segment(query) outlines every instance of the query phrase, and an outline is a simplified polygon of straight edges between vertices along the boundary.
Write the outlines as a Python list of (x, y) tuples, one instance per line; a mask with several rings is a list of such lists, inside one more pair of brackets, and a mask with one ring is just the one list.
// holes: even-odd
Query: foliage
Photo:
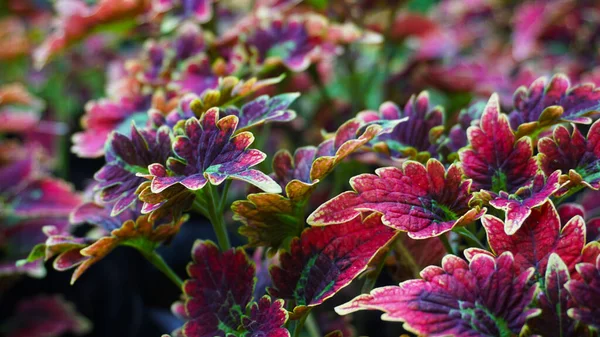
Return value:
[[(172, 305), (168, 320), (177, 323), (154, 334), (191, 337), (273, 337), (382, 335), (457, 336), (597, 336), (600, 330), (600, 103), (600, 68), (597, 47), (600, 43), (599, 5), (592, 1), (341, 1), (83, 0), (27, 1), (10, 0), (0, 6), (0, 297), (25, 277), (39, 278), (72, 269), (71, 283), (98, 282), (91, 273), (121, 246), (134, 249), (177, 287), (179, 297), (160, 290)], [(0, 320), (0, 333), (12, 336), (57, 336), (64, 333), (88, 333), (90, 324), (61, 296), (41, 296), (23, 300), (9, 318)], [(382, 311), (381, 329), (359, 313), (353, 322), (343, 316), (362, 310)], [(179, 277), (189, 251), (184, 233), (195, 233), (185, 282)], [(156, 280), (134, 280), (136, 288), (152, 287)]]

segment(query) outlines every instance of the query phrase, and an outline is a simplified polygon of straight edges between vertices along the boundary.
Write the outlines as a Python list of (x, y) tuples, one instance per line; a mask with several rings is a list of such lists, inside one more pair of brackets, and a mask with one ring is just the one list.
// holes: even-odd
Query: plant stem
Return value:
[(218, 208), (219, 213), (221, 214), (224, 212), (228, 194), (229, 189), (233, 180), (228, 178), (225, 182), (223, 190), (221, 196)]
[(394, 247), (396, 251), (400, 254), (401, 261), (405, 262), (407, 267), (411, 270), (412, 276), (414, 278), (419, 278), (420, 274), (420, 267), (415, 260), (412, 254), (406, 247), (402, 241), (402, 238), (400, 238), (395, 241), (395, 245)]
[(382, 256), (381, 259), (377, 265), (375, 270), (370, 273), (367, 276), (361, 289), (361, 293), (370, 293), (370, 292), (374, 287), (378, 278), (382, 271), (385, 265), (385, 260), (386, 256)]
[(447, 252), (448, 253), (452, 254), (456, 254), (456, 253), (450, 244), (447, 236), (445, 235), (447, 234), (443, 234), (439, 236), (439, 237)]
[(162, 257), (155, 251), (150, 252), (152, 253), (142, 252), (142, 255), (150, 262), (160, 271), (172, 281), (177, 287), (181, 289), (183, 285), (183, 281), (179, 277), (166, 263)]
[(208, 210), (201, 204), (197, 198), (196, 198), (193, 203), (192, 208), (193, 211), (200, 214), (204, 215), (206, 218), (210, 218), (210, 216)]
[(218, 212), (219, 205), (217, 203), (218, 198), (217, 197), (216, 189), (211, 183), (207, 183), (205, 188), (209, 189), (206, 194), (208, 198), (209, 208), (208, 210), (209, 214), (209, 219), (213, 227), (220, 248), (223, 251), (230, 249), (230, 242), (228, 234), (223, 217), (222, 213)]
[(584, 188), (584, 185), (579, 185), (575, 187), (570, 189), (567, 193), (562, 196), (557, 198), (552, 201), (554, 201), (554, 205), (557, 206), (559, 205), (567, 199)]
[(292, 337), (299, 337), (301, 332), (308, 317), (310, 313), (310, 308), (297, 322), (295, 326), (294, 331), (292, 335)]
[(463, 227), (456, 227), (453, 231), (466, 238), (468, 242), (472, 245), (476, 245), (480, 248), (485, 249), (486, 246), (478, 239), (476, 235), (471, 232), (467, 229)]
[(305, 325), (310, 337), (321, 337), (320, 331), (317, 323), (312, 313), (309, 313), (306, 320)]

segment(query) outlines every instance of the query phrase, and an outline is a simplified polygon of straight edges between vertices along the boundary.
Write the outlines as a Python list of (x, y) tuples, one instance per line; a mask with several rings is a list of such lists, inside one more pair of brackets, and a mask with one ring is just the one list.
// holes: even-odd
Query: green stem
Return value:
[(308, 331), (310, 337), (321, 337), (320, 331), (317, 323), (312, 313), (309, 313), (305, 323), (307, 331)]
[(192, 205), (192, 210), (197, 213), (204, 215), (206, 218), (210, 218), (210, 216), (208, 210), (202, 204), (198, 199), (198, 196), (194, 201)]
[(559, 205), (570, 197), (584, 188), (584, 185), (579, 185), (575, 187), (570, 189), (566, 194), (560, 197), (554, 199), (554, 205), (557, 206)]
[(229, 237), (228, 234), (223, 217), (223, 214), (218, 212), (218, 207), (217, 200), (216, 189), (211, 183), (207, 183), (205, 188), (209, 189), (206, 194), (208, 198), (209, 210), (208, 208), (209, 217), (215, 233), (217, 237), (218, 244), (222, 251), (225, 251), (231, 248)]
[(456, 254), (456, 253), (450, 244), (448, 239), (447, 235), (443, 234), (439, 236), (440, 240), (444, 246), (447, 252), (448, 253), (452, 254)]
[(175, 272), (168, 266), (164, 260), (155, 250), (150, 253), (146, 252), (142, 252), (143, 256), (150, 262), (160, 271), (166, 276), (180, 289), (182, 288), (183, 282)]
[(225, 182), (221, 196), (218, 209), (220, 214), (224, 212), (227, 200), (228, 192), (230, 187), (233, 180), (228, 178)]
[(381, 261), (377, 264), (376, 269), (367, 275), (363, 285), (361, 289), (361, 293), (370, 293), (370, 292), (374, 287), (378, 278), (382, 271), (385, 265), (385, 256), (382, 256)]
[(486, 245), (483, 244), (478, 238), (478, 237), (467, 229), (463, 227), (456, 227), (453, 231), (466, 238), (467, 241), (472, 245), (478, 246), (480, 248), (485, 249)]
[(297, 322), (295, 326), (294, 331), (292, 335), (292, 337), (299, 337), (306, 321), (310, 313), (310, 308)]
[(400, 255), (400, 260), (405, 263), (405, 264), (411, 271), (413, 278), (419, 278), (420, 274), (420, 267), (415, 260), (412, 254), (406, 247), (403, 243), (401, 238), (396, 240), (394, 248)]

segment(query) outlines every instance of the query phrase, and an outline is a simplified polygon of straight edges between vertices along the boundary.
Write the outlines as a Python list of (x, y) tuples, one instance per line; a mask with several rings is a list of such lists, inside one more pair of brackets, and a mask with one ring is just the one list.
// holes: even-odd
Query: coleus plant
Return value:
[[(409, 99), (365, 104), (366, 100), (352, 100), (351, 111), (319, 124), (322, 113), (300, 113), (316, 92), (327, 107), (319, 112), (345, 105), (337, 101), (339, 69), (330, 65), (345, 51), (351, 95), (360, 96), (379, 76), (363, 81), (356, 68), (370, 61), (368, 52), (353, 43), (369, 40), (370, 32), (354, 24), (376, 20), (380, 3), (354, 2), (346, 10), (313, 1), (258, 1), (247, 4), (249, 13), (218, 1), (135, 1), (115, 7), (110, 0), (91, 5), (79, 1), (70, 11), (63, 1), (56, 29), (35, 55), (39, 66), (94, 30), (128, 19), (158, 26), (162, 37), (150, 39), (124, 59), (116, 59), (105, 97), (87, 103), (81, 132), (74, 134), (72, 152), (82, 157), (104, 157), (104, 163), (83, 196), (49, 173), (48, 160), (34, 150), (30, 156), (14, 156), (30, 145), (23, 133), (40, 122), (43, 105), (14, 86), (0, 92), (0, 117), (13, 123), (0, 131), (17, 134), (24, 144), (1, 138), (0, 183), (2, 274), (42, 275), (42, 261), (53, 259), (52, 267), (59, 271), (73, 270), (72, 284), (119, 246), (133, 247), (182, 291), (171, 310), (183, 323), (171, 336), (322, 336), (318, 316), (335, 299), (351, 299), (334, 310), (342, 316), (361, 310), (381, 310), (385, 321), (403, 322), (404, 330), (423, 336), (597, 336), (600, 329), (600, 227), (593, 211), (565, 201), (600, 189), (600, 123), (595, 121), (600, 104), (600, 91), (594, 86), (560, 74), (531, 81), (526, 70), (514, 79), (470, 64), (482, 87), (459, 86), (478, 100), (457, 107), (416, 85)], [(415, 33), (425, 42), (406, 64), (416, 69), (423, 66), (432, 83), (445, 84), (434, 76), (436, 68), (453, 80), (462, 68), (440, 68), (435, 59), (478, 47), (478, 38), (458, 26), (478, 28), (478, 17), (487, 18), (495, 8), (482, 3), (469, 8), (447, 4), (438, 9), (451, 15), (443, 19), (421, 18), (431, 28)], [(200, 237), (194, 245), (184, 282), (156, 249), (175, 242), (182, 226), (193, 226), (197, 214), (211, 223), (217, 244)], [(61, 299), (42, 300), (36, 305), (57, 307), (48, 319), (65, 323), (63, 331), (81, 332), (87, 328)], [(374, 64), (388, 82), (395, 52), (388, 39)], [(542, 39), (542, 25), (528, 32), (520, 15), (516, 26), (518, 41)], [(400, 284), (380, 287), (390, 266), (406, 267), (410, 272), (393, 275)], [(386, 37), (414, 35), (394, 28), (397, 10), (393, 10), (388, 31), (372, 23)], [(320, 134), (319, 140), (301, 144), (283, 133), (301, 130), (304, 136)], [(331, 13), (352, 23), (329, 22), (322, 14)], [(17, 321), (25, 321), (29, 309), (26, 305), (17, 311)], [(499, 50), (502, 69), (514, 67)], [(326, 336), (348, 336), (344, 326)], [(450, 36), (457, 40), (436, 46), (429, 45)], [(43, 316), (40, 323), (58, 331)], [(272, 162), (272, 173), (266, 172), (267, 162)], [(512, 102), (503, 96), (514, 91)], [(364, 22), (355, 14), (366, 13)], [(124, 35), (140, 33), (125, 29)]]
[[(261, 151), (249, 148), (254, 139), (251, 129), (269, 122), (291, 120), (296, 114), (287, 108), (298, 95), (259, 96), (243, 104), (209, 108), (211, 98), (183, 100), (179, 121), (141, 127), (133, 124), (128, 135), (113, 131), (106, 145), (107, 164), (97, 173), (91, 199), (72, 212), (71, 221), (93, 223), (104, 233), (98, 238), (73, 236), (66, 228), (44, 226), (47, 237), (21, 264), (54, 257), (55, 270), (75, 269), (72, 282), (119, 245), (134, 247), (183, 290), (183, 301), (175, 303), (173, 311), (186, 322), (174, 336), (252, 336), (258, 334), (277, 336), (298, 335), (311, 312), (362, 274), (366, 274), (364, 292), (370, 291), (384, 267), (388, 251), (409, 252), (405, 240), (439, 239), (448, 252), (440, 267), (430, 266), (421, 271), (421, 279), (372, 290), (337, 308), (340, 315), (360, 310), (383, 310), (385, 320), (405, 322), (404, 328), (415, 333), (434, 336), (500, 336), (545, 331), (544, 321), (559, 319), (559, 328), (567, 334), (592, 334), (598, 326), (594, 318), (595, 303), (582, 293), (596, 286), (600, 242), (586, 242), (586, 223), (579, 213), (564, 211), (562, 221), (555, 205), (584, 186), (595, 187), (561, 173), (563, 168), (548, 158), (552, 144), (566, 144), (549, 138), (519, 137), (500, 108), (496, 95), (491, 97), (476, 122), (464, 131), (469, 144), (459, 151), (458, 161), (450, 164), (430, 157), (425, 164), (386, 153), (395, 165), (376, 169), (375, 174), (360, 174), (349, 180), (353, 191), (340, 194), (314, 208), (309, 201), (319, 185), (346, 157), (372, 149), (372, 141), (400, 133), (398, 126), (409, 123), (400, 112), (385, 114), (387, 121), (371, 118), (365, 113), (345, 123), (319, 145), (299, 148), (293, 155), (284, 150), (274, 156), (272, 176), (254, 168), (267, 157)], [(168, 243), (187, 220), (189, 211), (201, 213), (212, 222), (219, 245), (199, 240), (194, 247), (188, 271), (190, 279), (183, 283), (155, 250), (162, 244)], [(248, 239), (247, 248), (268, 248), (268, 255), (278, 261), (270, 268), (267, 295), (256, 296), (255, 283), (260, 274), (243, 247), (232, 248), (223, 215), (232, 178), (252, 184), (252, 194), (231, 204), (235, 219), (244, 223), (239, 232)], [(422, 94), (406, 108), (427, 111), (427, 94)], [(574, 131), (585, 151), (594, 152), (581, 135)], [(573, 138), (559, 125), (553, 134)], [(430, 156), (438, 156), (438, 152), (427, 146)], [(406, 232), (409, 238), (399, 240), (399, 232)], [(307, 208), (315, 210), (305, 219)], [(455, 255), (462, 252), (468, 261)], [(408, 115), (418, 119), (426, 115)], [(388, 108), (398, 111), (391, 102)]]

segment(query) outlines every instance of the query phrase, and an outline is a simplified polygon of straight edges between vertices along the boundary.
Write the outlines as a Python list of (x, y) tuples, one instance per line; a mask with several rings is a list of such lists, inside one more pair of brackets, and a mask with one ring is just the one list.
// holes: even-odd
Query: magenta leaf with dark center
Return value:
[(557, 212), (552, 202), (548, 201), (538, 209), (532, 209), (531, 214), (514, 234), (508, 235), (505, 231), (505, 224), (499, 219), (491, 215), (486, 215), (481, 219), (488, 236), (488, 242), (493, 252), (499, 255), (508, 251), (514, 255), (515, 265), (522, 270), (534, 267), (539, 276), (544, 275), (549, 258), (552, 253), (558, 254), (572, 273), (585, 245), (585, 221), (579, 216), (573, 217), (561, 230), (561, 223)]
[(442, 267), (430, 266), (421, 271), (421, 279), (405, 281), (398, 286), (389, 286), (375, 289), (369, 294), (363, 294), (336, 308), (336, 312), (343, 315), (360, 310), (377, 310), (384, 311), (383, 320), (404, 322), (404, 328), (419, 335), (434, 336), (512, 336), (520, 333), (527, 319), (538, 314), (540, 309), (529, 309), (528, 307), (536, 292), (537, 284), (529, 282), (534, 270), (521, 272), (510, 253), (505, 253), (497, 258), (482, 254), (478, 255), (469, 263), (453, 255), (447, 255), (442, 262)]
[(117, 132), (112, 133), (106, 146), (106, 163), (94, 176), (97, 182), (96, 189), (100, 191), (100, 197), (103, 202), (114, 204), (110, 215), (115, 216), (134, 206), (137, 200), (136, 189), (147, 180), (136, 175), (140, 173), (148, 174), (148, 165), (156, 163), (164, 163), (171, 154), (171, 131), (166, 127), (161, 127), (157, 131), (138, 128), (132, 123), (130, 137)]
[(575, 126), (571, 135), (565, 126), (558, 126), (554, 131), (552, 137), (545, 137), (539, 140), (538, 147), (541, 167), (547, 175), (550, 171), (561, 170), (563, 174), (568, 174), (570, 181), (574, 184), (581, 184), (596, 190), (600, 188), (600, 124), (597, 120), (591, 127), (588, 132), (587, 137), (583, 136)]
[(517, 89), (514, 95), (514, 109), (510, 115), (510, 122), (512, 127), (516, 130), (525, 124), (539, 122), (542, 124), (559, 120), (577, 123), (589, 124), (592, 120), (587, 115), (600, 109), (600, 91), (591, 83), (583, 84), (572, 87), (568, 78), (565, 75), (559, 74), (554, 76), (549, 80), (543, 76), (535, 81), (527, 88), (523, 86)]
[(307, 69), (318, 51), (321, 39), (317, 37), (310, 36), (307, 28), (305, 24), (301, 19), (289, 18), (285, 21), (280, 18), (276, 18), (255, 30), (248, 36), (247, 43), (256, 53), (260, 63), (281, 62), (292, 71), (297, 72), (303, 71)]
[(481, 189), (497, 193), (503, 191), (510, 194), (515, 193), (518, 189), (531, 183), (538, 169), (533, 153), (532, 143), (530, 137), (524, 137), (517, 140), (509, 124), (507, 116), (501, 113), (497, 95), (493, 94), (489, 100), (481, 118), (479, 126), (471, 126), (468, 130), (469, 147), (459, 152), (462, 167), (466, 176), (473, 180), (472, 189), (477, 190)]
[(287, 122), (293, 120), (296, 116), (295, 111), (289, 109), (289, 106), (299, 97), (299, 93), (285, 93), (270, 98), (266, 95), (262, 95), (243, 105), (241, 109), (234, 106), (230, 106), (223, 109), (223, 116), (234, 115), (238, 117), (239, 121), (237, 128), (237, 132), (251, 128), (265, 123), (278, 122)]
[(383, 131), (373, 142), (376, 149), (381, 151), (386, 152), (394, 158), (406, 158), (415, 159), (420, 152), (427, 152), (431, 155), (437, 154), (437, 141), (444, 129), (444, 114), (443, 110), (440, 106), (432, 107), (430, 103), (428, 92), (423, 92), (416, 96), (412, 96), (406, 104), (403, 111), (392, 102), (386, 102), (381, 105), (378, 113), (372, 112), (363, 112), (357, 117), (369, 123), (382, 123), (384, 127)]
[(378, 251), (387, 245), (396, 236), (396, 231), (382, 224), (380, 215), (374, 214), (367, 217), (362, 221), (359, 217), (337, 225), (324, 227), (313, 227), (304, 231), (301, 236), (292, 241), (290, 252), (280, 254), (280, 265), (272, 267), (270, 271), (273, 282), (273, 287), (269, 288), (269, 293), (276, 297), (286, 299), (295, 300), (296, 306), (293, 313), (296, 317), (311, 307), (319, 305), (342, 289), (367, 268), (370, 261), (374, 258)]
[(447, 171), (439, 161), (432, 159), (425, 165), (411, 161), (405, 162), (402, 168), (388, 167), (376, 169), (376, 175), (364, 174), (353, 177), (350, 182), (354, 191), (345, 192), (323, 204), (308, 217), (307, 222), (312, 225), (326, 225), (344, 222), (356, 218), (364, 212), (377, 212), (383, 215), (382, 220), (384, 224), (399, 230), (406, 231), (411, 238), (422, 239), (437, 236), (450, 230), (454, 227), (470, 223), (481, 216), (479, 208), (471, 208), (468, 204), (472, 197), (470, 190), (470, 180), (463, 180), (460, 168), (452, 164)]
[(256, 280), (255, 273), (256, 268), (243, 249), (231, 249), (221, 253), (218, 247), (212, 242), (198, 240), (194, 245), (192, 252), (193, 262), (189, 264), (188, 269), (189, 279), (185, 281), (183, 288), (186, 300), (184, 307), (177, 309), (186, 321), (180, 331), (186, 337), (207, 337), (220, 336), (243, 337), (263, 336), (268, 337), (289, 337), (289, 332), (283, 327), (289, 317), (283, 305), (283, 300), (272, 301), (268, 296), (264, 296), (255, 303), (252, 299)]
[(556, 335), (564, 337), (576, 337), (575, 321), (568, 317), (567, 311), (572, 304), (571, 297), (564, 285), (570, 280), (569, 269), (556, 253), (552, 253), (549, 258), (542, 287), (537, 297), (537, 307), (542, 310), (540, 315), (529, 320), (527, 324), (530, 331), (541, 336), (551, 336)]
[(83, 316), (77, 312), (74, 304), (66, 301), (60, 295), (39, 295), (41, 296), (27, 298), (22, 300), (18, 303), (12, 316), (3, 321), (2, 331), (6, 336), (19, 337), (36, 337), (59, 336), (72, 333), (78, 335), (87, 334), (91, 329), (91, 323)]
[(576, 280), (572, 280), (567, 283), (566, 287), (571, 295), (575, 303), (574, 307), (568, 310), (568, 316), (590, 326), (593, 330), (600, 331), (600, 257), (599, 255), (594, 263), (582, 263), (577, 265), (577, 271), (581, 278)]
[(249, 132), (243, 132), (235, 134), (238, 123), (238, 117), (231, 115), (219, 119), (219, 108), (211, 108), (199, 120), (193, 117), (187, 120), (181, 128), (176, 130), (177, 136), (173, 144), (173, 152), (178, 156), (167, 159), (167, 169), (160, 163), (153, 164), (148, 167), (150, 174), (145, 176), (152, 179), (151, 189), (153, 193), (159, 193), (176, 184), (180, 184), (192, 191), (201, 189), (209, 182), (214, 185), (220, 185), (227, 177), (248, 182), (268, 192), (281, 193), (281, 187), (269, 177), (260, 171), (251, 168), (264, 160), (266, 155), (258, 150), (248, 148), (254, 140), (254, 136)]
[(505, 230), (506, 234), (511, 235), (515, 233), (522, 225), (527, 218), (531, 213), (531, 209), (540, 206), (560, 188), (559, 178), (560, 176), (560, 171), (555, 171), (546, 179), (543, 173), (538, 173), (535, 177), (533, 183), (529, 186), (521, 187), (518, 191), (513, 194), (508, 194), (502, 190), (494, 199), (489, 202), (494, 208), (505, 210)]

